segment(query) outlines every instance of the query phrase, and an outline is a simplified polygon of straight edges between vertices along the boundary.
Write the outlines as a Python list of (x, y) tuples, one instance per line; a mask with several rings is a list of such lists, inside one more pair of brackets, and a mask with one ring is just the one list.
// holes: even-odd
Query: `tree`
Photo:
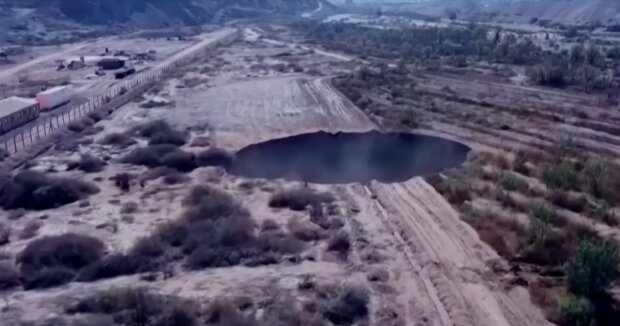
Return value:
[(606, 64), (605, 57), (599, 48), (595, 46), (590, 46), (587, 51), (586, 56), (587, 63), (595, 67), (600, 68), (605, 68)]
[(556, 212), (544, 204), (539, 204), (535, 206), (530, 215), (532, 224), (532, 234), (534, 238), (534, 241), (541, 243), (544, 241), (547, 232), (549, 228), (549, 226), (556, 217)]
[(569, 264), (567, 271), (567, 286), (572, 293), (578, 296), (582, 296), (592, 298), (605, 292), (610, 284), (618, 279), (618, 265), (620, 262), (617, 247), (612, 243), (598, 239), (585, 239), (580, 242), (575, 255)]
[(575, 46), (571, 49), (569, 56), (569, 64), (572, 70), (573, 67), (579, 66), (586, 62), (586, 54), (585, 49), (583, 45), (580, 44)]
[(596, 197), (601, 197), (601, 188), (602, 178), (606, 171), (605, 165), (600, 161), (596, 159), (589, 159), (586, 163), (583, 172), (587, 179), (590, 188), (590, 192)]

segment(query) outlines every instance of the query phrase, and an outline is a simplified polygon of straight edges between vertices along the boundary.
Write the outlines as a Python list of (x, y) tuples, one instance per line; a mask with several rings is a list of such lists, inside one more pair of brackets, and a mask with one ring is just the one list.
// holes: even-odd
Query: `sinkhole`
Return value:
[(372, 180), (388, 183), (405, 181), (416, 176), (440, 172), (446, 169), (460, 166), (465, 160), (470, 148), (460, 143), (439, 137), (399, 132), (383, 133), (376, 131), (361, 133), (332, 133), (320, 132), (304, 134), (254, 144), (237, 151), (234, 163), (228, 167), (228, 172), (245, 177), (273, 179), (279, 178), (325, 184), (365, 182)]

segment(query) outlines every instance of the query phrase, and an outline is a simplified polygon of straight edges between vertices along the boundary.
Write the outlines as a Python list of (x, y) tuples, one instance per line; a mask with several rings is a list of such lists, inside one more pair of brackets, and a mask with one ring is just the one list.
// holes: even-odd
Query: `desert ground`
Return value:
[[(546, 196), (545, 185), (535, 176), (513, 172), (527, 190), (511, 189), (496, 196), (497, 179), (512, 168), (517, 153), (549, 152), (567, 132), (575, 139), (569, 154), (595, 153), (617, 163), (620, 150), (615, 124), (618, 114), (602, 104), (604, 97), (528, 85), (516, 73), (506, 80), (481, 74), (420, 71), (405, 82), (417, 85), (415, 95), (385, 96), (391, 86), (367, 84), (364, 93), (375, 105), (360, 105), (337, 78), (375, 65), (375, 60), (307, 41), (286, 27), (267, 25), (238, 26), (236, 37), (209, 50), (206, 54), (166, 75), (140, 96), (107, 115), (91, 117), (97, 132), (65, 134), (52, 148), (26, 164), (28, 170), (95, 185), (98, 190), (55, 208), (0, 210), (0, 224), (7, 237), (1, 247), (3, 264), (23, 274), (18, 283), (0, 289), (1, 325), (96, 325), (123, 324), (116, 310), (76, 304), (98, 293), (138, 289), (176, 300), (188, 300), (202, 312), (195, 317), (208, 325), (233, 325), (241, 314), (248, 325), (509, 325), (528, 326), (551, 325), (553, 319), (533, 289), (559, 287), (553, 269), (511, 259), (519, 232), (501, 229), (490, 221), (528, 225), (529, 203)], [(432, 176), (419, 176), (404, 182), (384, 183), (376, 181), (341, 184), (324, 184), (282, 179), (250, 179), (232, 174), (208, 160), (224, 159), (247, 146), (280, 138), (316, 132), (366, 132), (372, 130), (399, 130), (446, 138), (466, 145), (472, 149), (464, 166)], [(193, 212), (214, 198), (192, 199), (198, 188), (210, 195), (224, 193), (240, 205), (225, 208), (242, 211), (231, 232), (269, 243), (268, 264), (242, 250), (219, 261), (197, 256), (198, 249), (169, 249), (175, 245), (157, 244), (156, 254), (139, 245), (164, 237), (165, 226), (190, 221)], [(28, 275), (28, 250), (35, 242), (61, 236), (72, 232), (100, 240), (104, 251), (87, 264), (72, 266), (63, 280)], [(187, 41), (104, 40), (65, 47), (55, 56), (78, 56), (99, 51), (109, 45), (157, 50), (159, 60), (148, 65), (164, 64), (198, 41), (215, 39), (231, 31), (216, 30)], [(156, 144), (144, 129), (168, 130), (182, 139), (172, 151), (192, 161), (189, 168), (181, 158), (168, 166), (158, 154), (149, 158), (169, 168), (129, 156)], [(618, 225), (558, 206), (558, 215), (603, 237), (620, 240)], [(3, 70), (0, 75), (53, 73), (49, 56)], [(141, 247), (147, 264), (128, 272), (112, 271), (111, 255), (135, 256)], [(274, 204), (279, 195), (301, 192), (326, 199), (312, 199), (300, 208)], [(77, 74), (70, 79), (87, 96), (112, 82), (83, 80)], [(198, 229), (185, 231), (204, 240), (217, 237), (201, 224), (191, 224)], [(414, 127), (398, 123), (401, 111), (412, 112), (418, 121)], [(80, 167), (85, 157), (96, 158), (101, 167), (91, 170)], [(451, 191), (457, 186), (468, 187), (467, 199), (460, 200)], [(58, 264), (41, 257), (42, 273)], [(277, 233), (278, 245), (265, 240)], [(233, 306), (224, 310), (222, 301)], [(618, 211), (612, 202), (609, 211)], [(524, 164), (532, 170), (533, 161)]]

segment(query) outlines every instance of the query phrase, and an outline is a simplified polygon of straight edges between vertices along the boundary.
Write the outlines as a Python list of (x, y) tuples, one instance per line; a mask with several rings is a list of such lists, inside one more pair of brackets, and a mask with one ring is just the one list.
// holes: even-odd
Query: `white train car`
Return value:
[(39, 104), (39, 109), (42, 111), (50, 110), (55, 108), (61, 105), (68, 103), (72, 94), (71, 89), (67, 86), (57, 86), (38, 93), (36, 97)]

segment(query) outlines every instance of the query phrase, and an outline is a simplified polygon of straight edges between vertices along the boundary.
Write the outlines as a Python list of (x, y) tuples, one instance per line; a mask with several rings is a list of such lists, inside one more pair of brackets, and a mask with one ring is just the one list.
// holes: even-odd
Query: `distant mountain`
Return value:
[(528, 23), (534, 19), (567, 24), (587, 24), (598, 23), (610, 25), (620, 23), (620, 0), (399, 0), (357, 0), (356, 3), (382, 5), (387, 11), (407, 11), (430, 16), (445, 17), (455, 14), (461, 19), (478, 18), (485, 15), (501, 21), (520, 23)]
[(152, 25), (163, 24), (196, 24), (213, 22), (219, 20), (234, 19), (238, 17), (250, 17), (270, 13), (293, 13), (316, 9), (320, 0), (0, 0), (7, 7), (33, 9), (42, 14), (59, 14), (66, 19), (83, 24), (97, 24), (101, 25), (125, 23), (132, 24), (148, 24)]

